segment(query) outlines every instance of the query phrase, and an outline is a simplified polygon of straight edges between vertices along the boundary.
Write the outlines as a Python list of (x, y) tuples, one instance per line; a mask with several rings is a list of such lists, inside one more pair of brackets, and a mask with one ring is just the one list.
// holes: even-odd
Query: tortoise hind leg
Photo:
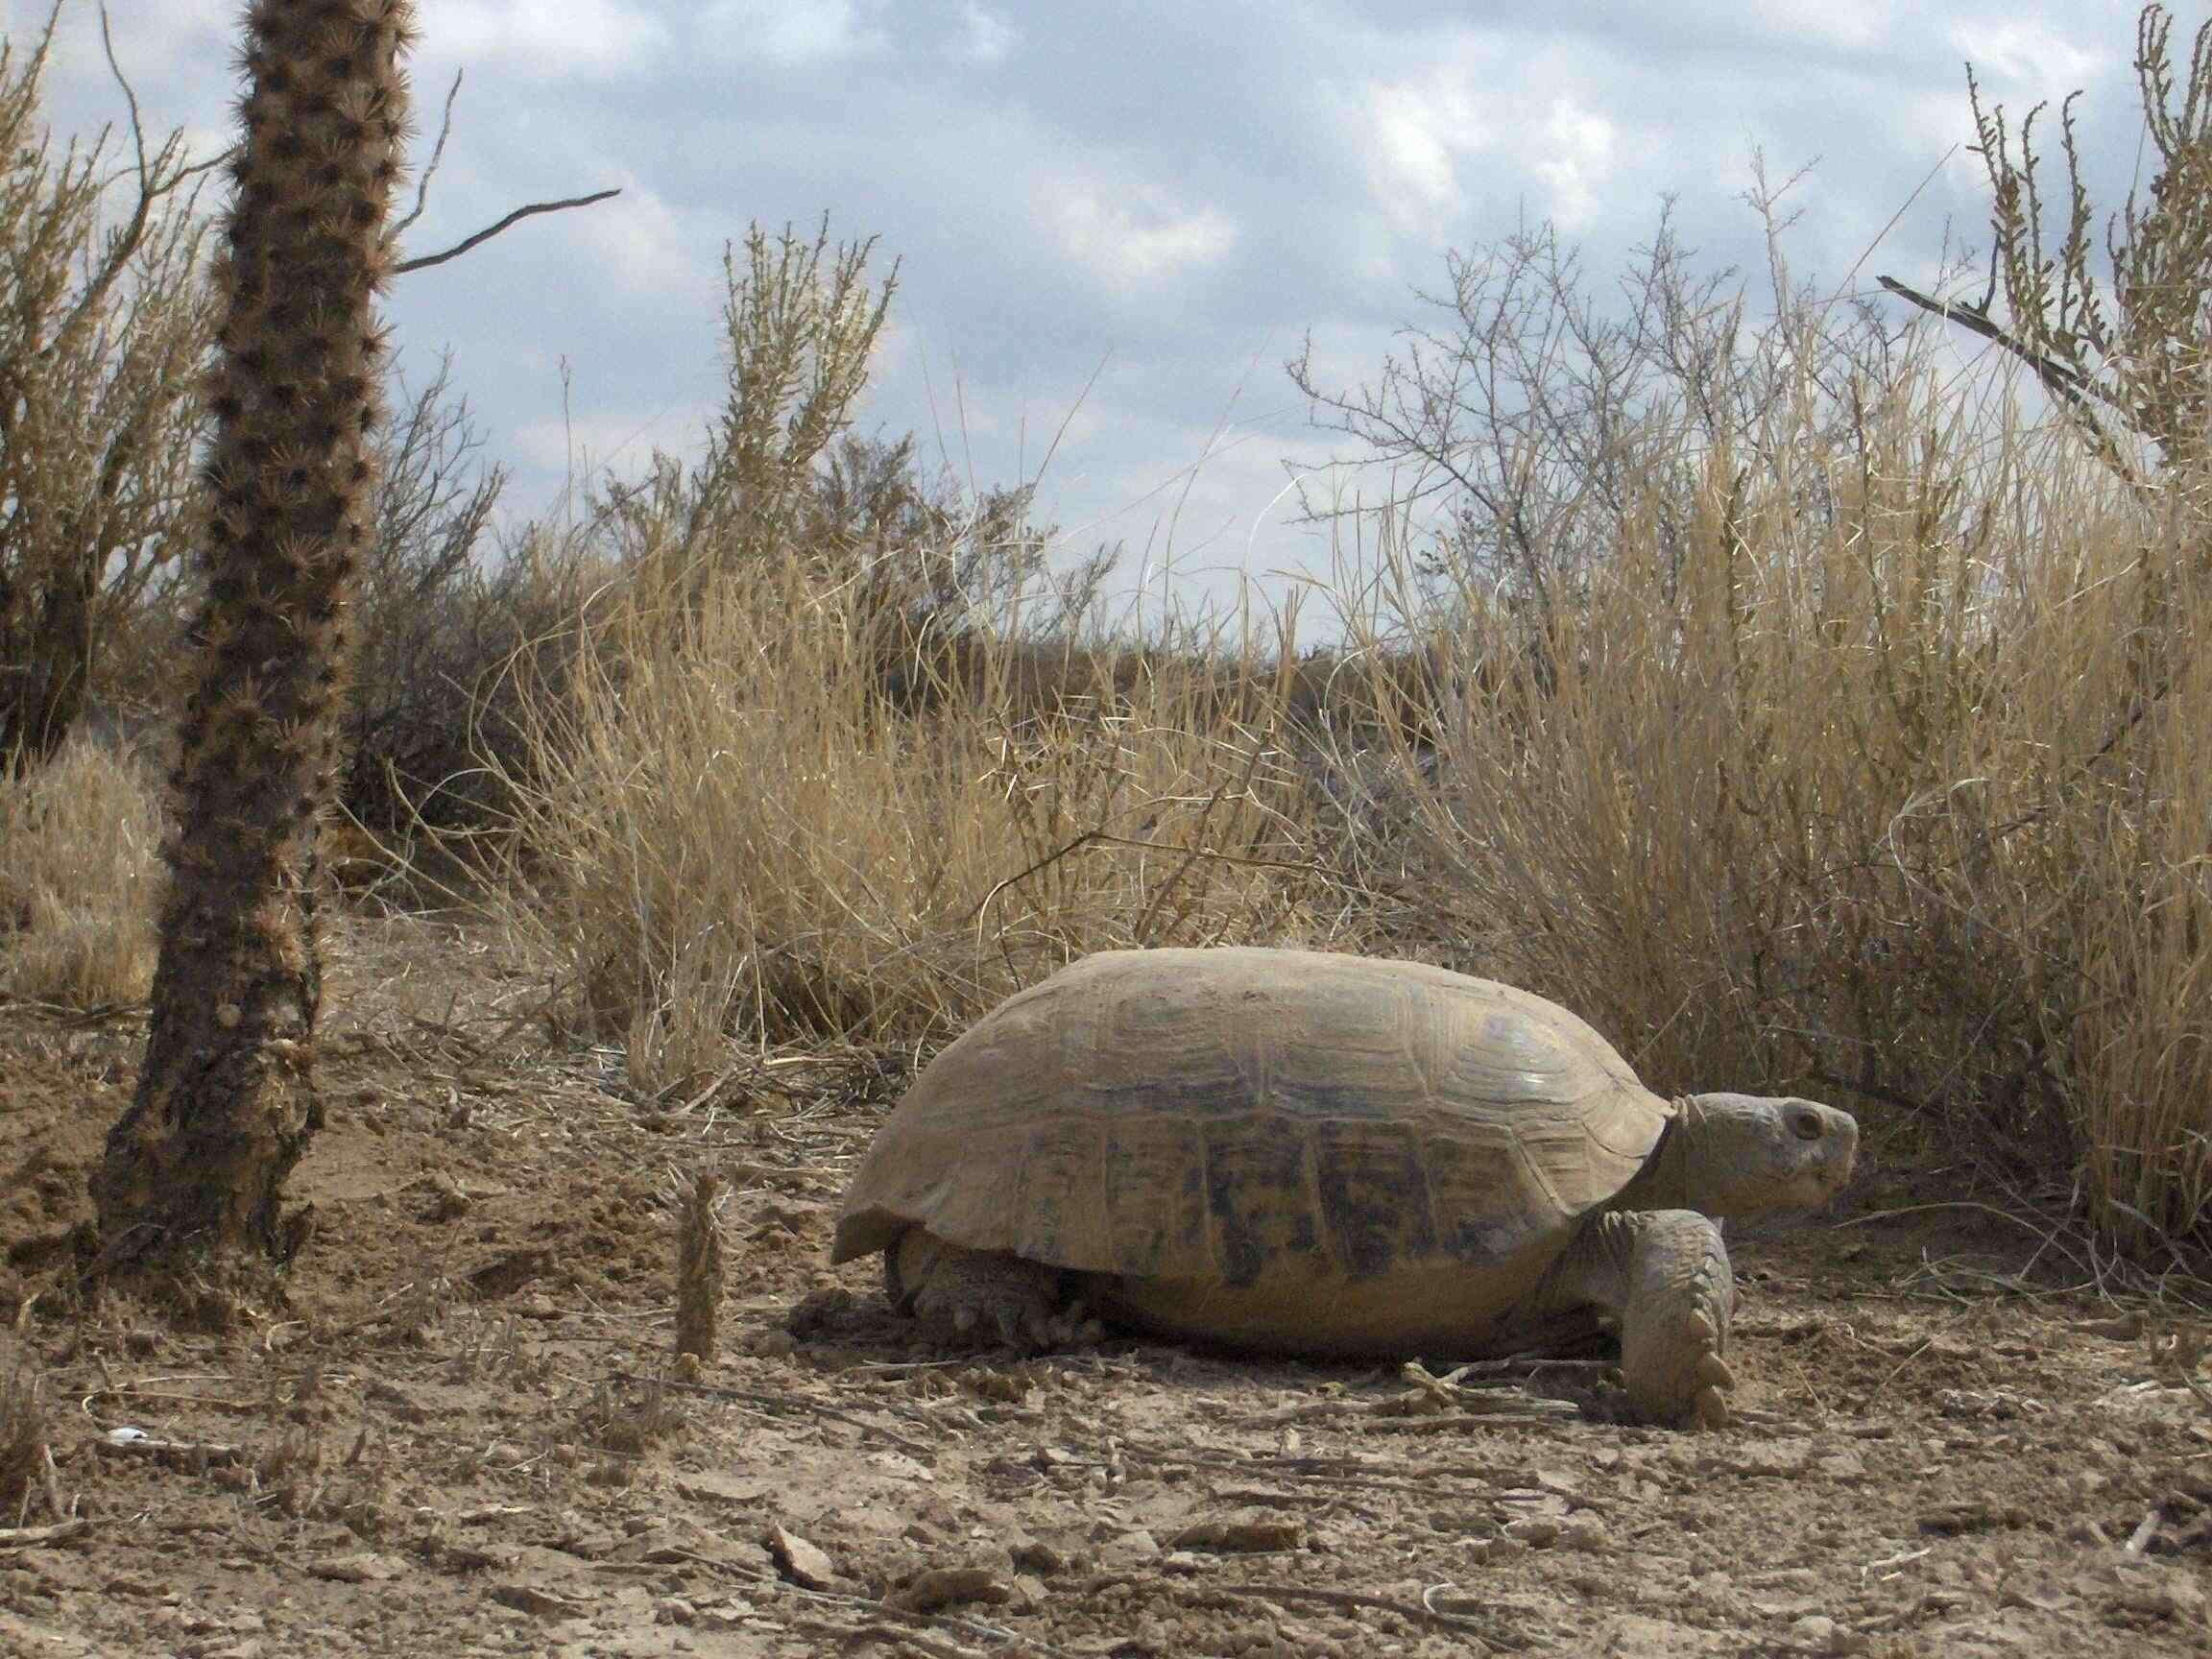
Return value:
[(1728, 1423), (1726, 1393), (1735, 1383), (1724, 1358), (1735, 1292), (1727, 1252), (1717, 1222), (1696, 1211), (1606, 1212), (1584, 1230), (1560, 1265), (1560, 1295), (1612, 1310), (1620, 1320), (1623, 1374), (1632, 1408), (1647, 1420), (1718, 1428)]
[(940, 1238), (919, 1227), (911, 1227), (885, 1253), (885, 1287), (893, 1306), (959, 1339), (980, 1344), (998, 1342), (1024, 1354), (1097, 1340), (1100, 1329), (1066, 1293), (1066, 1275), (1056, 1268), (1008, 1253), (973, 1251)]

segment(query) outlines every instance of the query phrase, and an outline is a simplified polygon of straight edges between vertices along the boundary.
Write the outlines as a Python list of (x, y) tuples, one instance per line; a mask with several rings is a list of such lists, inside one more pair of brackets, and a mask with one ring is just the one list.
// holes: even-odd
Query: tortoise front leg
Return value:
[(947, 1241), (920, 1227), (911, 1227), (885, 1253), (885, 1286), (893, 1306), (957, 1338), (986, 1344), (995, 1340), (1024, 1354), (1097, 1340), (1101, 1328), (1066, 1296), (1065, 1277), (1058, 1269), (1009, 1253), (974, 1251)]
[(1587, 1224), (1558, 1267), (1554, 1302), (1582, 1301), (1612, 1311), (1620, 1320), (1623, 1374), (1632, 1408), (1647, 1420), (1719, 1429), (1729, 1421), (1725, 1394), (1735, 1383), (1724, 1358), (1735, 1295), (1727, 1252), (1718, 1223), (1696, 1211), (1609, 1211)]

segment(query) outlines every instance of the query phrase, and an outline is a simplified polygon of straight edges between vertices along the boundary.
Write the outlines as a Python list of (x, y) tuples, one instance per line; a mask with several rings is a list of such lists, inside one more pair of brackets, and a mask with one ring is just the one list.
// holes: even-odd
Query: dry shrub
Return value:
[(42, 95), (60, 11), (53, 7), (42, 23), (0, 34), (0, 772), (36, 769), (61, 745), (96, 684), (108, 691), (130, 681), (106, 637), (130, 632), (142, 603), (174, 581), (197, 504), (189, 480), (203, 406), (194, 392), (214, 322), (200, 257), (207, 221), (197, 211), (197, 190), (214, 162), (191, 162), (185, 132), (147, 133), (126, 86), (117, 110), (129, 123), (79, 137), (51, 130)]
[(24, 998), (82, 1007), (140, 1001), (148, 995), (155, 959), (154, 919), (160, 878), (160, 814), (151, 781), (138, 765), (98, 743), (72, 741), (44, 768), (21, 778), (0, 780), (0, 990)]
[(724, 574), (692, 596), (661, 599), (643, 579), (611, 597), (563, 697), (539, 703), (534, 783), (518, 783), (520, 842), (534, 850), (533, 875), (508, 914), (557, 969), (573, 1014), (587, 1030), (625, 1044), (634, 1079), (656, 1086), (717, 1067), (728, 1037), (900, 1039), (944, 1034), (1079, 953), (1112, 946), (1322, 938), (1331, 931), (1327, 883), (1313, 873), (1310, 792), (1278, 741), (1290, 676), (1277, 669), (1282, 638), (1252, 637), (1231, 653), (1156, 652), (1146, 672), (1115, 684), (1115, 653), (1062, 650), (1049, 697), (1037, 692), (1040, 649), (972, 638), (958, 689), (909, 714), (885, 691), (884, 633), (899, 620), (795, 553)]
[(1416, 796), (1419, 851), (1487, 970), (1530, 985), (1594, 1019), (1661, 1089), (1796, 1086), (1926, 1115), (2058, 1184), (2077, 1174), (2106, 1233), (2135, 1245), (2198, 1230), (2211, 1217), (2212, 902), (2203, 875), (2212, 834), (2212, 664), (2197, 645), (2212, 623), (2212, 575), (2200, 521), (2127, 491), (2056, 424), (2030, 426), (2010, 407), (1970, 409), (1926, 358), (1857, 388), (1839, 423), (1811, 383), (1739, 435), (1685, 441), (1629, 491), (1609, 560), (1588, 569), (1579, 603), (1516, 618), (1474, 586), (1459, 594), (1450, 677), (1462, 688), (1430, 775), (1402, 754), (1399, 781)]
[(47, 1414), (38, 1378), (26, 1359), (0, 1373), (0, 1526), (21, 1525), (43, 1472), (50, 1443)]

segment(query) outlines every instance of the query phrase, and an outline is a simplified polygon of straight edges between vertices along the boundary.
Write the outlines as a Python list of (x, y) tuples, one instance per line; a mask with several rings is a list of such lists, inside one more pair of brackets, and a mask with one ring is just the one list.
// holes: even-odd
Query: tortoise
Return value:
[(1424, 964), (1287, 949), (1119, 950), (1088, 955), (1002, 1003), (934, 1058), (879, 1129), (844, 1196), (831, 1253), (835, 1263), (882, 1250), (893, 1305), (970, 1336), (1036, 1351), (1097, 1331), (1087, 1312), (1172, 1336), (1290, 1355), (1481, 1355), (1550, 1348), (1618, 1322), (1628, 1407), (1649, 1421), (1724, 1424), (1733, 1281), (1718, 1216), (1826, 1201), (1851, 1173), (1858, 1129), (1850, 1115), (1809, 1100), (1724, 1094), (1661, 1098), (1594, 1027), (1543, 997)]

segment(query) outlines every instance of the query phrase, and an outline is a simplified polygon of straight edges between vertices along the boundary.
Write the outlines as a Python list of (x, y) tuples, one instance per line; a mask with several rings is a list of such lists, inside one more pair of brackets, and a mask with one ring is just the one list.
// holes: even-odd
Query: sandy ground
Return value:
[[(1481, 1372), (1444, 1385), (1403, 1368), (1275, 1363), (1130, 1341), (1030, 1362), (946, 1354), (888, 1313), (868, 1268), (830, 1271), (823, 1257), (842, 1179), (899, 1086), (900, 1065), (855, 1056), (778, 1055), (696, 1098), (642, 1104), (625, 1096), (617, 1056), (550, 1051), (517, 1011), (527, 991), (482, 940), (440, 922), (353, 920), (338, 952), (323, 1075), (332, 1120), (293, 1183), (322, 1222), (280, 1312), (223, 1339), (182, 1335), (116, 1298), (87, 1315), (61, 1305), (57, 1235), (84, 1214), (84, 1176), (133, 1076), (141, 1023), (0, 1007), (0, 1366), (36, 1383), (53, 1461), (0, 1529), (0, 1655), (556, 1654), (1591, 1654), (2154, 1655), (2212, 1652), (2212, 1414), (2183, 1383), (2189, 1338), (2158, 1312), (2090, 1295), (2079, 1245), (1981, 1209), (1916, 1208), (1954, 1178), (1881, 1167), (1817, 1223), (1739, 1236), (1738, 1424), (1709, 1435), (1623, 1427), (1587, 1413), (1588, 1370)], [(705, 1166), (728, 1179), (724, 1356), (685, 1378), (669, 1368), (676, 1183)]]

